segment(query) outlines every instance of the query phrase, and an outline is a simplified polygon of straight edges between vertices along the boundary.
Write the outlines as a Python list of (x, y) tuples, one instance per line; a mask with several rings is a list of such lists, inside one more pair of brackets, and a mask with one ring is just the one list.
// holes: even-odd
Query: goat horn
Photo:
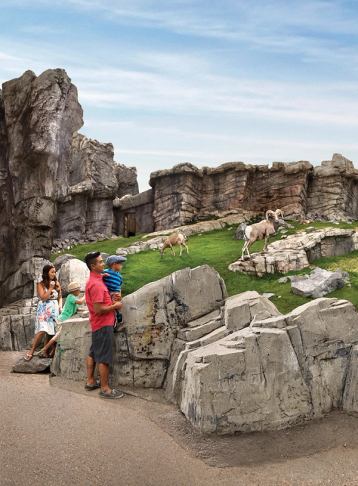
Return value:
[(278, 217), (279, 214), (283, 219), (284, 216), (283, 211), (280, 209), (276, 209), (275, 213)]
[(269, 219), (269, 215), (274, 216), (275, 218), (276, 214), (275, 212), (271, 210), (267, 210), (265, 214), (266, 216), (267, 221)]

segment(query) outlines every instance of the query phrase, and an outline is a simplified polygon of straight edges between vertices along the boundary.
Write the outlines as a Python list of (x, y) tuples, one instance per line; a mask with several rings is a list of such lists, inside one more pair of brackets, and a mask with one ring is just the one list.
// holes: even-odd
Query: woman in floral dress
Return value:
[(46, 333), (47, 339), (51, 336), (55, 335), (55, 328), (56, 320), (62, 307), (62, 296), (60, 284), (57, 280), (55, 267), (52, 265), (45, 265), (43, 269), (42, 277), (41, 281), (37, 283), (37, 294), (39, 298), (35, 323), (35, 336), (30, 350), (26, 354), (24, 359), (28, 361), (32, 359), (35, 350), (42, 340)]

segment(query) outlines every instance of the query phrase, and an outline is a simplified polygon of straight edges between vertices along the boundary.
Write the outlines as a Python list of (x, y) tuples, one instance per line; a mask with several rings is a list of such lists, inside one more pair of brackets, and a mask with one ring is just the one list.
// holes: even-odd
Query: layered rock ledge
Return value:
[(358, 249), (358, 234), (355, 230), (335, 228), (325, 228), (325, 229), (309, 232), (303, 231), (272, 243), (267, 248), (267, 252), (253, 253), (250, 258), (244, 257), (229, 265), (230, 270), (236, 272), (240, 272), (261, 277), (265, 274), (284, 273), (292, 271), (297, 271), (307, 267), (316, 260), (323, 257), (340, 256), (344, 255)]

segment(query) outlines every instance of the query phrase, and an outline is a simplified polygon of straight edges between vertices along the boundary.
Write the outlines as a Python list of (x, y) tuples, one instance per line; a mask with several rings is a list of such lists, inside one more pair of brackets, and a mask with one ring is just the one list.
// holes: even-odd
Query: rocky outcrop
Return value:
[(280, 163), (273, 163), (272, 167), (256, 165), (247, 165), (241, 162), (223, 164), (216, 168), (207, 168), (199, 169), (190, 164), (181, 164), (170, 170), (159, 171), (151, 174), (150, 181), (154, 194), (154, 209), (153, 216), (155, 229), (159, 230), (192, 222), (210, 217), (222, 217), (235, 210), (240, 209), (262, 214), (268, 209), (281, 208), (287, 216), (301, 216), (305, 214), (306, 210), (307, 189), (309, 176), (313, 169), (311, 164), (307, 162), (297, 162), (288, 164)]
[(129, 192), (137, 192), (136, 170), (113, 162), (113, 145), (90, 140), (76, 132), (82, 127), (82, 109), (77, 98), (77, 90), (63, 69), (46, 70), (38, 77), (31, 71), (25, 72), (21, 77), (4, 83), (0, 94), (0, 306), (22, 299), (33, 297), (34, 258), (49, 258), (54, 237), (60, 238), (66, 247), (75, 238), (95, 239), (98, 234), (112, 235), (113, 215), (113, 199)]
[(34, 331), (36, 308), (38, 300), (36, 297), (32, 299), (21, 300), (0, 309), (0, 351), (20, 351), (26, 349), (31, 343), (34, 336)]
[(71, 147), (73, 133), (82, 126), (82, 110), (77, 99), (77, 90), (63, 69), (47, 70), (37, 78), (33, 72), (28, 71), (20, 78), (4, 83), (0, 103), (0, 178), (1, 182), (0, 201), (0, 225), (1, 229), (0, 248), (1, 257), (0, 272), (0, 305), (22, 298), (31, 298), (33, 294), (33, 281), (28, 277), (31, 273), (31, 260), (34, 256), (48, 258), (51, 250), (54, 224), (56, 217), (56, 201), (67, 194), (69, 167), (68, 163)]
[[(319, 417), (336, 408), (350, 412), (358, 410), (358, 375), (356, 371), (358, 357), (358, 315), (353, 305), (345, 300), (320, 298), (300, 307), (283, 316), (268, 299), (254, 291), (241, 294), (225, 299), (226, 292), (222, 281), (215, 271), (205, 266), (193, 270), (185, 269), (145, 286), (124, 299), (123, 313), (128, 333), (115, 333), (115, 354), (112, 378), (113, 385), (163, 388), (167, 399), (176, 404), (195, 428), (206, 433), (231, 433), (281, 429)], [(52, 367), (53, 373), (72, 380), (85, 380), (85, 358), (90, 345), (91, 336), (88, 319), (74, 319), (63, 323), (63, 331)]]
[(308, 193), (307, 207), (308, 217), (325, 217), (330, 219), (343, 220), (349, 217), (357, 220), (358, 212), (358, 170), (354, 166), (352, 162), (339, 154), (334, 154), (331, 161), (326, 161), (322, 162), (321, 166), (315, 167), (309, 188)]
[(70, 245), (76, 242), (94, 240), (112, 236), (114, 222), (113, 200), (128, 194), (134, 194), (138, 192), (136, 169), (115, 163), (113, 159), (114, 153), (112, 144), (108, 143), (104, 144), (87, 138), (80, 134), (76, 133), (73, 138), (70, 156), (70, 164), (69, 187), (65, 198), (58, 204), (58, 213), (55, 225), (55, 247), (61, 247)]
[(229, 265), (230, 270), (236, 272), (240, 272), (258, 276), (263, 276), (264, 274), (283, 273), (300, 270), (309, 266), (309, 264), (322, 257), (339, 256), (343, 255), (358, 249), (358, 233), (354, 230), (335, 228), (323, 228), (325, 229), (307, 232), (303, 231), (272, 243), (267, 248), (267, 252), (256, 253), (252, 254), (250, 258), (244, 257)]
[(222, 217), (236, 210), (249, 211), (261, 216), (269, 209), (282, 209), (286, 217), (301, 218), (307, 215), (314, 218), (331, 219), (358, 219), (358, 170), (354, 168), (353, 163), (339, 154), (334, 154), (331, 161), (324, 161), (321, 166), (313, 167), (307, 160), (289, 163), (274, 162), (271, 166), (265, 165), (252, 165), (241, 162), (226, 163), (216, 168), (198, 168), (189, 163), (179, 164), (171, 169), (158, 171), (151, 174), (150, 183), (153, 189), (153, 224), (156, 231), (171, 228), (204, 219)]
[(291, 285), (291, 289), (294, 294), (314, 298), (322, 297), (336, 290), (344, 287), (349, 281), (349, 274), (340, 270), (337, 270), (333, 272), (317, 267), (309, 275), (297, 276), (290, 276)]
[[(115, 334), (115, 355), (113, 373), (113, 383), (121, 385), (130, 385), (159, 388), (163, 386), (176, 336), (186, 341), (199, 340), (221, 327), (220, 308), (226, 297), (225, 284), (216, 271), (207, 266), (203, 266), (193, 269), (187, 268), (176, 272), (169, 276), (145, 286), (123, 299), (123, 320), (126, 325), (130, 356), (128, 352), (125, 333), (120, 332)], [(85, 371), (83, 360), (89, 348), (90, 334), (88, 320), (70, 321), (63, 322), (64, 331), (59, 342), (61, 351), (56, 356), (53, 367), (53, 372), (70, 379), (83, 379)], [(201, 285), (205, 280), (205, 288)]]
[(214, 343), (192, 351), (183, 364), (185, 371), (178, 402), (182, 411), (194, 426), (203, 432), (231, 433), (280, 429), (321, 416), (336, 408), (352, 411), (357, 408), (356, 400), (358, 383), (354, 365), (356, 361), (356, 345), (358, 338), (358, 315), (352, 303), (335, 299), (317, 299), (284, 316), (278, 315), (262, 319), (254, 317), (246, 327)]

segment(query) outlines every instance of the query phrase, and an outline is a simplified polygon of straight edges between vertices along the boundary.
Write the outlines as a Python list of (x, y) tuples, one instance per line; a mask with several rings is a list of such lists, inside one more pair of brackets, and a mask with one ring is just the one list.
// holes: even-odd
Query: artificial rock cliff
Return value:
[(91, 140), (80, 134), (76, 133), (73, 138), (69, 160), (69, 188), (66, 196), (59, 201), (57, 218), (55, 224), (55, 243), (59, 245), (67, 239), (69, 243), (92, 240), (96, 240), (102, 237), (108, 237), (112, 235), (114, 222), (113, 201), (125, 195), (138, 193), (137, 174), (135, 168), (116, 163), (113, 159), (113, 145), (109, 143), (101, 143), (96, 140)]
[(330, 161), (325, 161), (319, 166), (314, 167), (307, 160), (289, 163), (275, 162), (271, 165), (252, 165), (239, 162), (227, 163), (215, 168), (199, 168), (187, 163), (177, 165), (171, 169), (158, 171), (151, 174), (150, 183), (153, 192), (152, 201), (153, 208), (152, 219), (153, 230), (157, 231), (194, 222), (201, 219), (221, 217), (237, 211), (248, 211), (262, 215), (268, 209), (282, 208), (286, 217), (298, 218), (309, 217), (335, 219), (358, 218), (358, 170), (354, 168), (353, 163), (341, 155), (335, 153)]
[(101, 144), (76, 133), (83, 124), (81, 106), (78, 101), (77, 90), (63, 69), (46, 70), (38, 77), (31, 71), (27, 71), (20, 77), (4, 83), (0, 93), (0, 307), (20, 299), (31, 299), (34, 294), (34, 278), (38, 276), (38, 258), (49, 258), (54, 237), (64, 240), (94, 238), (99, 233), (111, 237), (113, 221), (113, 199), (117, 196), (138, 192), (135, 169), (116, 164), (113, 160), (113, 148), (111, 144)]
[[(162, 388), (166, 399), (176, 404), (195, 428), (205, 433), (231, 433), (281, 429), (319, 417), (337, 408), (349, 412), (358, 412), (358, 378), (357, 367), (358, 345), (358, 313), (350, 301), (322, 298), (311, 301), (284, 315), (265, 297), (253, 291), (227, 297), (225, 285), (217, 272), (206, 265), (193, 269), (186, 268), (145, 286), (124, 298), (123, 316), (126, 324), (128, 344), (124, 332), (115, 333), (114, 360), (111, 379), (114, 386), (125, 386)], [(88, 319), (76, 317), (63, 323), (63, 329), (52, 367), (53, 373), (66, 379), (83, 381), (86, 375), (85, 358), (90, 345), (91, 335)]]
[(73, 133), (82, 126), (82, 110), (77, 98), (77, 90), (63, 69), (47, 70), (37, 78), (32, 71), (25, 72), (21, 77), (3, 84), (0, 102), (0, 172), (1, 181), (0, 202), (0, 226), (1, 230), (0, 247), (0, 305), (22, 298), (31, 298), (33, 294), (33, 284), (32, 261), (33, 257), (49, 257), (52, 244), (54, 222), (56, 217), (56, 203), (58, 199), (65, 196), (68, 185), (68, 163)]

